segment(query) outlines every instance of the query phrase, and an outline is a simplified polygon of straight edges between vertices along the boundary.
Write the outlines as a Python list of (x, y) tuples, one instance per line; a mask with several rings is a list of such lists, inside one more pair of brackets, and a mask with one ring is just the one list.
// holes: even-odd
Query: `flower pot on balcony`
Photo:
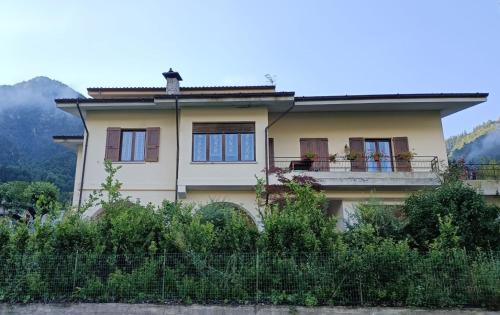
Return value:
[(346, 159), (350, 161), (354, 161), (354, 160), (358, 159), (359, 155), (356, 153), (349, 153), (346, 157)]
[(317, 156), (317, 154), (313, 152), (306, 152), (303, 157), (303, 160), (314, 160)]
[(396, 155), (397, 159), (405, 161), (410, 161), (414, 158), (416, 154), (414, 152), (408, 151), (406, 152), (402, 152)]
[(295, 171), (299, 170), (304, 171), (309, 171), (312, 167), (312, 165), (314, 161), (310, 159), (302, 158), (304, 159), (293, 161), (291, 161), (290, 165), (290, 169)]
[(384, 156), (384, 154), (380, 152), (375, 152), (371, 154), (371, 158), (372, 157), (374, 161), (378, 162), (382, 161), (381, 160)]
[(310, 170), (314, 161), (311, 159), (304, 159), (303, 162), (304, 167), (306, 170)]

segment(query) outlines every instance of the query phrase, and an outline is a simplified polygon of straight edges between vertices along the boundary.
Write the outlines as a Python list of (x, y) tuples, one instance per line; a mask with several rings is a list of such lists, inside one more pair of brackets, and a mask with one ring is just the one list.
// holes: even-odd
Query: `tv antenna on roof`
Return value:
[(265, 73), (265, 77), (270, 84), (271, 85), (276, 85), (277, 77), (276, 75), (266, 74)]

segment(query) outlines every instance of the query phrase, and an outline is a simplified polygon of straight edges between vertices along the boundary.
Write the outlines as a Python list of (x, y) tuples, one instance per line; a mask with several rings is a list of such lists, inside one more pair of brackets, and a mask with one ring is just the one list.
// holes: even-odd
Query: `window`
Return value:
[(365, 139), (365, 146), (366, 164), (368, 172), (393, 172), (392, 162), (391, 140), (387, 139)]
[(195, 162), (227, 162), (250, 161), (255, 161), (255, 123), (193, 123), (193, 143), (192, 160)]
[(145, 161), (145, 150), (146, 130), (122, 130), (121, 133), (120, 158), (120, 161)]

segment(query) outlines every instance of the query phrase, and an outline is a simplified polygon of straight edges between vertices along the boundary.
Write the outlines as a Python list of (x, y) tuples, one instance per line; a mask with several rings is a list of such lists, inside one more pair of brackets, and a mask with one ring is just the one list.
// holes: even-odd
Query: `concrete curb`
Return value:
[(440, 310), (420, 309), (398, 308), (359, 308), (337, 307), (316, 307), (312, 308), (300, 307), (278, 306), (259, 305), (257, 306), (220, 306), (198, 305), (185, 306), (181, 305), (139, 304), (109, 303), (70, 303), (66, 304), (0, 304), (0, 315), (25, 315), (29, 314), (50, 315), (66, 314), (71, 315), (99, 315), (103, 314), (118, 315), (193, 315), (282, 315), (296, 314), (313, 315), (319, 314), (330, 315), (419, 315), (427, 314), (436, 315), (450, 314), (451, 315), (487, 315), (500, 314), (499, 312), (480, 310), (482, 309), (458, 309)]

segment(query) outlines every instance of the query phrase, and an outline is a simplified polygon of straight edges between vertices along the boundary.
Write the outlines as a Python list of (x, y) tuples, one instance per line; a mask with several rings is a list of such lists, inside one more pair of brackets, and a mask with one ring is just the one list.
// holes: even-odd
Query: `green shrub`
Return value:
[[(411, 196), (403, 206), (403, 217), (394, 214), (393, 210), (378, 203), (361, 204), (354, 222), (344, 234), (337, 232), (335, 219), (324, 215), (325, 196), (307, 180), (289, 180), (267, 207), (260, 199), (264, 190), (257, 189), (264, 230), (259, 232), (252, 220), (231, 203), (213, 203), (197, 210), (190, 204), (166, 202), (159, 208), (133, 203), (119, 196), (120, 183), (113, 178), (116, 169), (108, 162), (107, 169), (112, 175), (107, 177), (99, 203), (104, 210), (103, 215), (94, 220), (84, 220), (73, 210), (67, 209), (62, 216), (37, 217), (31, 222), (0, 220), (0, 302), (40, 302), (63, 301), (117, 302), (250, 303), (269, 303), (313, 306), (320, 305), (375, 305), (437, 307), (483, 306), (497, 309), (500, 304), (500, 264), (497, 252), (492, 251), (498, 244), (498, 208), (487, 205), (473, 189), (448, 180), (441, 188)], [(57, 204), (46, 203), (49, 198), (35, 192), (42, 186), (32, 186), (30, 195), (41, 201), (37, 207), (50, 213)], [(3, 186), (3, 200), (13, 197), (11, 193), (28, 191), (26, 184)]]
[(165, 251), (173, 253), (207, 253), (211, 251), (214, 245), (215, 236), (214, 225), (209, 222), (204, 222), (199, 214), (195, 214), (191, 206), (182, 204), (176, 205), (166, 202), (161, 211), (165, 217), (164, 221), (166, 225), (163, 234), (161, 244)]
[(29, 212), (31, 217), (40, 216), (49, 213), (54, 215), (59, 213), (61, 206), (58, 201), (59, 197), (59, 189), (51, 183), (45, 182), (34, 182), (30, 183), (26, 182), (15, 181), (0, 184), (0, 207), (5, 209), (16, 219), (23, 217), (25, 212)]
[(28, 202), (34, 206), (37, 214), (42, 215), (50, 212), (53, 214), (57, 214), (59, 210), (60, 204), (58, 203), (59, 197), (59, 190), (54, 184), (46, 182), (33, 182), (25, 189), (24, 193)]
[(458, 243), (460, 247), (472, 250), (479, 248), (496, 250), (500, 249), (500, 208), (485, 202), (484, 197), (471, 187), (466, 185), (459, 181), (453, 181), (445, 184), (433, 190), (415, 194), (406, 199), (403, 208), (403, 212), (406, 217), (407, 223), (404, 228), (405, 234), (409, 236), (412, 245), (422, 250), (428, 250), (429, 245), (440, 235), (440, 218), (449, 218), (457, 228)]
[(126, 200), (122, 200), (113, 203), (109, 203), (104, 206), (104, 213), (101, 219), (97, 221), (98, 229), (97, 233), (101, 234), (100, 243), (106, 253), (134, 255), (142, 255), (149, 252), (152, 243), (159, 244), (162, 238), (162, 234), (164, 229), (164, 223), (160, 212), (156, 211), (154, 207), (150, 206), (142, 206), (136, 203), (132, 203)]
[(336, 218), (325, 216), (324, 211), (326, 200), (324, 194), (316, 191), (309, 185), (303, 185), (293, 182), (285, 184), (291, 193), (286, 195), (284, 201), (270, 205), (264, 212), (263, 219), (263, 224), (264, 228), (260, 240), (260, 247), (265, 251), (280, 254), (291, 253), (326, 252), (330, 252), (338, 247), (340, 242), (340, 238), (336, 228)]
[(251, 252), (255, 251), (255, 246), (258, 235), (258, 230), (252, 218), (241, 209), (232, 204), (224, 202), (212, 202), (200, 208), (198, 212), (203, 223), (211, 223), (214, 227), (215, 237), (213, 251), (222, 253), (243, 252)]
[(398, 240), (404, 239), (402, 228), (403, 230), (404, 223), (400, 216), (397, 216), (400, 207), (392, 205), (385, 205), (376, 200), (374, 200), (367, 202), (358, 204), (351, 220), (347, 227), (349, 231), (355, 229), (359, 226), (366, 225), (372, 226), (376, 235), (385, 238), (392, 238)]
[(11, 181), (13, 182), (8, 182), (0, 184), (0, 200), (3, 204), (7, 203), (11, 203), (26, 204), (30, 202), (29, 196), (25, 194), (26, 189), (28, 188), (29, 184), (28, 182), (16, 181)]

